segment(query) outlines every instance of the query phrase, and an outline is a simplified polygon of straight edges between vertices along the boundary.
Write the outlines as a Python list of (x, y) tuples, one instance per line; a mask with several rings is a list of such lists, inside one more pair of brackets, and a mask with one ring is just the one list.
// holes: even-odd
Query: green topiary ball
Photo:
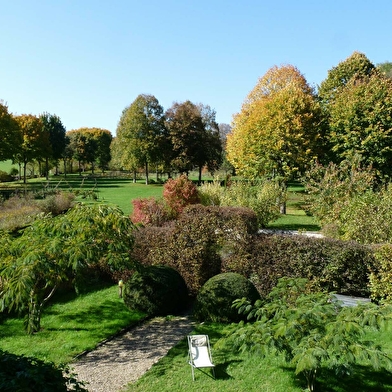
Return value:
[(243, 276), (237, 273), (228, 272), (217, 275), (209, 279), (200, 290), (195, 302), (194, 313), (194, 317), (199, 321), (226, 322), (236, 322), (246, 318), (246, 316), (238, 314), (238, 310), (232, 308), (232, 302), (236, 299), (245, 297), (253, 303), (255, 301), (260, 298), (259, 294), (253, 284)]
[(163, 266), (149, 266), (133, 274), (131, 278), (125, 283), (123, 296), (125, 304), (129, 309), (136, 310), (143, 312), (150, 316), (163, 316), (177, 313), (184, 309), (188, 301), (188, 295), (187, 288), (183, 279), (177, 271), (169, 267)]

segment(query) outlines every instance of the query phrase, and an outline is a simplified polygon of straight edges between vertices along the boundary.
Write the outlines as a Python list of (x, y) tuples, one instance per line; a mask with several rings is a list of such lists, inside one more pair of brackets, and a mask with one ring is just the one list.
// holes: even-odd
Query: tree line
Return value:
[(197, 168), (201, 180), (202, 169), (206, 167), (212, 173), (225, 164), (227, 168), (234, 168), (236, 173), (249, 179), (264, 177), (274, 178), (283, 186), (288, 180), (305, 173), (312, 162), (327, 164), (331, 162), (338, 164), (345, 160), (358, 160), (362, 166), (371, 167), (375, 172), (380, 183), (389, 181), (392, 175), (392, 63), (386, 62), (375, 66), (363, 53), (356, 52), (328, 71), (327, 78), (316, 88), (312, 87), (298, 69), (292, 65), (274, 66), (266, 72), (246, 98), (239, 113), (235, 114), (231, 125), (217, 124), (215, 111), (210, 106), (189, 101), (175, 102), (166, 112), (154, 95), (140, 94), (121, 114), (114, 138), (109, 131), (98, 128), (83, 128), (67, 132), (58, 116), (45, 113), (37, 117), (32, 115), (12, 116), (3, 102), (0, 106), (0, 160), (11, 159), (22, 167), (26, 179), (26, 164), (34, 160), (40, 164), (40, 170), (47, 175), (50, 163), (57, 170), (58, 164), (62, 159), (65, 173), (76, 161), (80, 172), (87, 164), (92, 171), (97, 167), (104, 170), (110, 166), (134, 172), (134, 179), (140, 170), (145, 171), (147, 184), (150, 172), (171, 174), (173, 172), (186, 173)]
[(389, 182), (392, 175), (392, 82), (391, 75), (392, 63), (386, 62), (375, 66), (363, 53), (355, 52), (328, 72), (327, 78), (319, 85), (317, 90), (309, 85), (305, 78), (297, 68), (291, 65), (275, 66), (268, 70), (245, 99), (240, 112), (233, 117), (232, 130), (227, 139), (227, 158), (234, 166), (239, 174), (251, 179), (266, 176), (273, 177), (283, 184), (293, 177), (304, 174), (313, 161), (326, 165), (332, 162), (338, 164), (345, 160), (356, 161), (363, 166), (372, 168), (380, 182)]
[(72, 162), (77, 161), (79, 170), (82, 170), (84, 164), (89, 163), (93, 171), (95, 164), (103, 170), (107, 168), (111, 159), (110, 148), (112, 137), (110, 131), (98, 128), (82, 128), (67, 132), (60, 118), (56, 115), (45, 113), (38, 116), (30, 114), (14, 115), (9, 113), (7, 105), (1, 102), (0, 107), (0, 160), (2, 161), (10, 159), (20, 167), (19, 173), (22, 174), (24, 182), (26, 182), (26, 169), (28, 164), (33, 162), (38, 163), (40, 174), (48, 177), (50, 168), (54, 167), (57, 174), (60, 161), (63, 161), (64, 171), (69, 165), (72, 172)]

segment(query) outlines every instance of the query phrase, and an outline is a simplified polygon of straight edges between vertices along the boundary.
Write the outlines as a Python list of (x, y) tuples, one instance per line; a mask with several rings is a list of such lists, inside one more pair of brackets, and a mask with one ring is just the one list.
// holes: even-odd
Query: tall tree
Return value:
[(321, 84), (318, 90), (318, 94), (324, 104), (330, 103), (334, 98), (347, 84), (352, 78), (360, 78), (371, 74), (375, 67), (363, 53), (355, 52), (345, 60), (341, 62), (335, 67), (328, 71), (328, 76)]
[(321, 109), (313, 90), (299, 70), (291, 65), (280, 67), (273, 67), (260, 79), (254, 89), (250, 92), (243, 105), (241, 111), (234, 118), (232, 131), (227, 138), (227, 157), (239, 173), (252, 179), (268, 175), (276, 178), (283, 184), (295, 175), (302, 172), (309, 162), (320, 155), (323, 135)]
[(8, 108), (6, 104), (2, 101), (0, 101), (0, 161), (12, 159), (14, 154), (17, 152), (22, 142), (21, 134), (18, 131), (18, 125), (15, 120), (13, 116), (8, 112)]
[(148, 184), (149, 178), (149, 164), (160, 162), (166, 152), (161, 149), (162, 136), (165, 132), (163, 109), (158, 100), (152, 95), (140, 94), (130, 106), (124, 109), (118, 125), (116, 133), (118, 140), (118, 151), (122, 158), (124, 166), (129, 166), (130, 162), (134, 166), (144, 167), (146, 178), (146, 184)]
[(207, 105), (200, 104), (196, 105), (188, 100), (182, 103), (175, 103), (166, 112), (165, 117), (170, 139), (173, 146), (173, 151), (172, 166), (182, 173), (187, 173), (195, 167), (199, 169), (199, 183), (201, 179), (202, 168), (206, 165), (210, 171), (214, 171), (219, 167), (222, 157), (222, 148), (219, 135), (219, 129), (215, 119), (215, 111)]
[(362, 164), (366, 166), (372, 166), (376, 172), (379, 180), (384, 181), (390, 181), (392, 174), (392, 80), (379, 72), (375, 69), (371, 74), (351, 79), (346, 85), (335, 97), (334, 101), (328, 106), (329, 114), (329, 131), (327, 137), (338, 162), (346, 159), (351, 160), (358, 154), (362, 157)]
[(54, 161), (57, 175), (58, 169), (58, 162), (63, 156), (66, 145), (66, 130), (62, 123), (60, 118), (56, 115), (52, 115), (48, 113), (43, 113), (40, 117), (43, 124), (44, 132), (49, 132), (49, 139), (51, 147), (51, 150), (47, 152), (45, 157), (46, 163), (46, 176), (48, 180), (49, 166), (49, 158), (52, 158)]
[(49, 132), (44, 129), (41, 119), (33, 115), (28, 115), (24, 114), (15, 117), (21, 137), (23, 141), (18, 151), (14, 156), (14, 160), (22, 165), (23, 165), (23, 179), (26, 184), (26, 168), (28, 163), (34, 160), (41, 160), (47, 155), (47, 151), (51, 151), (51, 148), (49, 136)]
[(387, 61), (387, 62), (377, 64), (377, 69), (388, 78), (392, 78), (392, 62)]

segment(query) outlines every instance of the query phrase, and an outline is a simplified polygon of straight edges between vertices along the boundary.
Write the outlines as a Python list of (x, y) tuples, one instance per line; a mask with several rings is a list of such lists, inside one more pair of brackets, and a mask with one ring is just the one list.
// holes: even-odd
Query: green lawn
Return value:
[[(197, 370), (195, 374), (196, 380), (192, 381), (191, 370), (187, 362), (187, 343), (185, 339), (169, 351), (168, 355), (152, 367), (142, 378), (128, 386), (126, 392), (180, 392), (184, 391), (195, 392), (201, 391), (218, 392), (256, 391), (271, 392), (301, 392), (305, 390), (306, 384), (304, 379), (294, 374), (294, 369), (286, 363), (281, 355), (270, 355), (264, 358), (244, 353), (234, 353), (213, 347), (217, 340), (225, 334), (225, 325), (205, 323), (197, 327), (193, 333), (205, 333), (210, 336), (212, 347), (213, 360), (216, 366), (216, 379), (214, 380), (209, 369)], [(345, 392), (360, 391), (375, 392), (392, 391), (392, 373), (381, 370), (376, 372), (371, 368), (369, 363), (364, 363), (355, 367), (355, 372), (351, 377), (342, 375), (338, 376), (333, 372), (324, 369), (320, 374), (318, 380), (318, 390), (324, 392)], [(392, 349), (390, 335), (392, 329), (387, 329), (381, 333), (369, 332), (369, 337), (382, 345), (391, 355)]]
[(118, 289), (115, 285), (88, 294), (62, 298), (44, 310), (41, 325), (42, 329), (39, 333), (32, 335), (27, 335), (23, 327), (23, 318), (7, 318), (0, 323), (0, 348), (15, 354), (22, 354), (53, 362), (57, 364), (70, 362), (78, 353), (94, 348), (101, 341), (123, 329), (138, 322), (143, 318), (145, 314), (129, 311), (118, 296)]

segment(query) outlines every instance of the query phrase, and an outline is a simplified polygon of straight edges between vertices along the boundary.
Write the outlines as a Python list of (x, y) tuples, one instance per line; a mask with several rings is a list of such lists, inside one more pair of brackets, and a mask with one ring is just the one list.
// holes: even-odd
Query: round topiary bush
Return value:
[(163, 316), (180, 312), (186, 306), (188, 299), (188, 292), (183, 278), (177, 271), (169, 267), (163, 266), (147, 266), (140, 271), (134, 273), (124, 286), (124, 293), (123, 297), (126, 305), (129, 309), (141, 311), (150, 316)]
[(237, 309), (232, 309), (232, 302), (236, 299), (245, 297), (253, 303), (255, 301), (260, 298), (259, 294), (253, 284), (243, 276), (237, 273), (230, 272), (217, 275), (209, 279), (201, 288), (196, 299), (194, 310), (194, 317), (199, 321), (228, 322), (238, 322), (246, 316), (238, 314)]

